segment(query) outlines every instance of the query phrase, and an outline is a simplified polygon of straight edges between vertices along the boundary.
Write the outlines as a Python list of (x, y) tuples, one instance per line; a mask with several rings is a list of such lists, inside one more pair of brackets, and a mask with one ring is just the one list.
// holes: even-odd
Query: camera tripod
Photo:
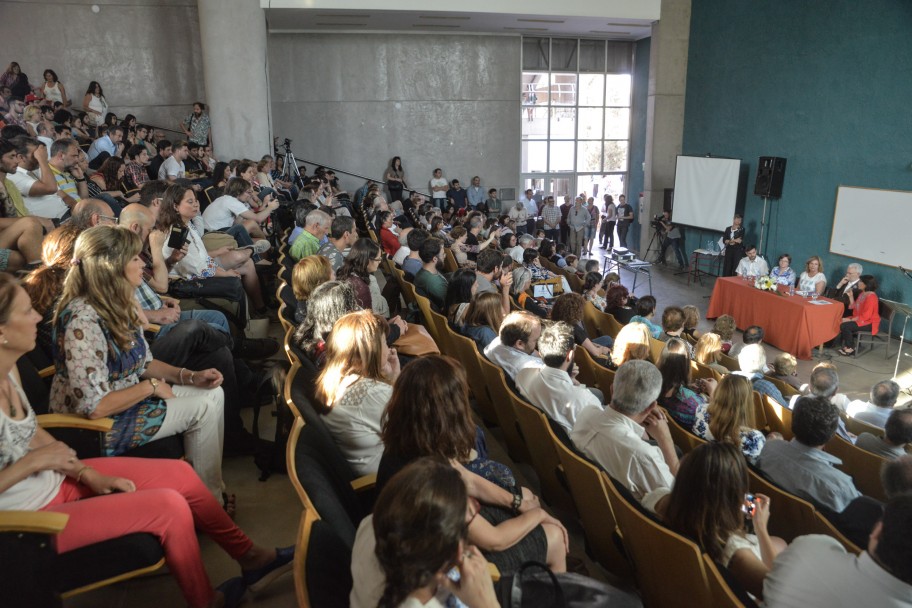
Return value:
[[(290, 182), (299, 188), (303, 186), (303, 182), (299, 167), (294, 154), (291, 149), (291, 139), (285, 138), (283, 145), (284, 149), (283, 160), (283, 179)], [(279, 158), (277, 138), (275, 138), (274, 142), (275, 154)]]
[(653, 227), (653, 234), (648, 244), (647, 249), (644, 255), (644, 260), (648, 260), (649, 254), (654, 251), (656, 255), (654, 262), (659, 262), (662, 249), (665, 240), (661, 229)]

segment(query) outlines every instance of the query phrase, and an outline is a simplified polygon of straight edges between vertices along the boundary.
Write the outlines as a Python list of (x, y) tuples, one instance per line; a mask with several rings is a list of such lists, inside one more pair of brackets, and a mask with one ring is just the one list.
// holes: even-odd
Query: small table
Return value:
[(652, 295), (651, 278), (651, 271), (652, 263), (634, 258), (628, 260), (614, 259), (609, 255), (604, 258), (603, 275), (613, 268), (620, 274), (620, 269), (622, 268), (633, 274), (634, 278), (633, 284), (630, 290), (631, 295), (635, 292), (638, 275), (643, 274), (648, 278), (649, 295)]
[(688, 286), (694, 280), (698, 280), (702, 286), (702, 276), (717, 277), (721, 275), (721, 264), (723, 257), (722, 252), (715, 251), (711, 251), (707, 249), (697, 249), (693, 251), (691, 261), (691, 270), (688, 276)]
[(813, 348), (835, 337), (839, 332), (843, 311), (841, 302), (818, 297), (819, 304), (800, 296), (791, 296), (762, 291), (754, 287), (753, 282), (744, 281), (741, 277), (721, 277), (716, 280), (706, 318), (716, 318), (726, 313), (735, 318), (737, 326), (742, 330), (751, 325), (758, 325), (764, 329), (764, 341), (801, 359), (811, 359)]

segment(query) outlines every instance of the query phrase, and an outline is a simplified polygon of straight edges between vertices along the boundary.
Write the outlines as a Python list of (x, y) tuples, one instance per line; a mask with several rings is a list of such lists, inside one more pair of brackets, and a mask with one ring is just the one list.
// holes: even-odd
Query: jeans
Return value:
[(546, 238), (550, 240), (556, 244), (558, 241), (560, 233), (560, 229), (556, 228), (552, 229), (547, 228), (544, 230)]
[(627, 234), (629, 229), (630, 223), (628, 222), (618, 222), (617, 226), (618, 238), (621, 247), (628, 248), (627, 243)]
[(674, 238), (666, 237), (662, 246), (659, 256), (659, 263), (665, 263), (665, 255), (670, 245), (673, 249), (679, 265), (683, 267), (687, 266), (687, 262), (686, 257), (683, 251), (682, 240), (681, 238)]
[[(195, 310), (182, 311), (180, 315), (180, 321), (184, 321), (192, 319), (197, 319), (230, 336), (230, 328), (227, 319), (224, 314), (219, 311), (211, 310), (199, 309)], [(155, 338), (159, 340), (169, 333), (178, 323), (161, 325), (160, 330)], [(228, 347), (231, 346), (229, 341)]]
[(603, 222), (603, 231), (601, 235), (601, 245), (612, 250), (614, 246), (614, 239), (615, 221)]

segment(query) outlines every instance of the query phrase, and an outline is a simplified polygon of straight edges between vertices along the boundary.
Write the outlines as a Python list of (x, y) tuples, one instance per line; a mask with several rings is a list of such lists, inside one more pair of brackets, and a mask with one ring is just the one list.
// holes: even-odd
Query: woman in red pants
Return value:
[[(191, 608), (236, 606), (247, 588), (258, 591), (290, 567), (294, 548), (269, 549), (256, 545), (236, 526), (190, 466), (184, 461), (114, 457), (78, 460), (73, 450), (41, 429), (21, 387), (15, 365), (18, 358), (34, 348), (40, 314), (32, 309), (29, 297), (10, 274), (0, 273), (0, 510), (40, 510), (67, 513), (70, 517), (66, 527), (57, 537), (57, 551), (63, 552), (135, 532), (151, 533), (160, 539), (169, 567)], [(241, 567), (241, 576), (226, 581), (216, 591), (211, 586), (200, 555), (195, 529), (210, 535)]]

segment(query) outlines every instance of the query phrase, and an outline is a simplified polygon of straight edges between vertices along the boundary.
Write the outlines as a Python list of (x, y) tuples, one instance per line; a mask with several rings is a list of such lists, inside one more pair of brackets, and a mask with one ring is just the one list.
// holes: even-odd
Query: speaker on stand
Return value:
[(760, 245), (761, 253), (765, 252), (764, 234), (765, 234), (767, 206), (770, 198), (777, 199), (781, 198), (786, 164), (786, 158), (765, 156), (759, 158), (757, 174), (755, 182), (754, 194), (764, 199), (763, 213), (761, 222)]

